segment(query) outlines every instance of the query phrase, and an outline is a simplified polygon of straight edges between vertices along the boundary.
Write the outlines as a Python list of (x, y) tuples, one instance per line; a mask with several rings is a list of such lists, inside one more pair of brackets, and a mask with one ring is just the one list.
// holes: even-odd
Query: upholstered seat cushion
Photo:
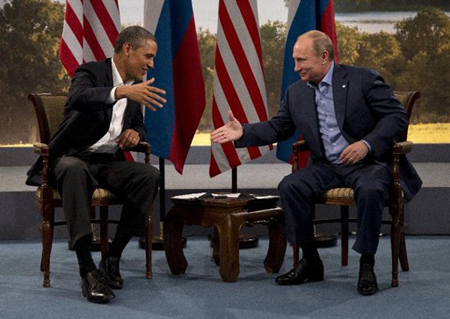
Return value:
[(346, 205), (353, 206), (354, 204), (354, 192), (352, 188), (335, 188), (327, 191), (318, 199), (317, 203), (323, 204), (334, 205)]
[[(119, 204), (120, 204), (120, 199), (115, 195), (109, 191), (105, 189), (101, 188), (97, 188), (94, 192), (92, 198), (92, 202), (97, 204), (103, 202), (108, 205)], [(58, 202), (61, 201), (61, 197), (59, 193), (54, 189), (53, 190), (53, 200)], [(41, 187), (40, 187), (36, 190), (35, 195), (36, 199), (40, 201), (42, 192), (41, 191)]]

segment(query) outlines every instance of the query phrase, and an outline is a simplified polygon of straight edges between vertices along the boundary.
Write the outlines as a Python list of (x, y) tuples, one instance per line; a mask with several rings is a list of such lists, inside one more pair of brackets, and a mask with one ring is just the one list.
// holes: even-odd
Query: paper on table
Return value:
[(212, 193), (212, 196), (215, 197), (223, 197), (234, 198), (238, 198), (240, 194), (241, 193)]
[(253, 198), (260, 199), (266, 199), (279, 198), (278, 196), (270, 195), (260, 195), (252, 194), (251, 195), (255, 197)]
[(203, 193), (194, 193), (182, 195), (173, 196), (172, 198), (175, 199), (196, 199), (206, 194), (206, 192), (201, 192)]

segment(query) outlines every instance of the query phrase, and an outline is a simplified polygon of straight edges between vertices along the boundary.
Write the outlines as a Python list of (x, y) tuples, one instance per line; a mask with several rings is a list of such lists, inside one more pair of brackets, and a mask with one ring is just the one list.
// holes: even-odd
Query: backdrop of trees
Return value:
[[(413, 121), (427, 123), (450, 122), (450, 18), (443, 12), (436, 8), (426, 8), (418, 11), (416, 16), (396, 23), (396, 34), (381, 32), (372, 34), (361, 32), (356, 28), (351, 28), (337, 23), (338, 45), (340, 62), (373, 68), (380, 72), (395, 90), (417, 90), (423, 93), (419, 105), (415, 110)], [(35, 118), (31, 105), (27, 100), (27, 94), (31, 92), (54, 92), (67, 91), (69, 84), (69, 78), (60, 63), (58, 57), (59, 40), (62, 30), (64, 11), (63, 5), (47, 0), (13, 0), (0, 9), (0, 96), (0, 144), (30, 143), (37, 139), (37, 131)], [(260, 30), (270, 117), (276, 113), (280, 102), (282, 70), (286, 32), (286, 23), (275, 21), (263, 25)], [(207, 91), (207, 107), (199, 127), (200, 131), (209, 131), (211, 127), (211, 113), (216, 35), (206, 30), (199, 30), (198, 37), (204, 77)], [(351, 0), (352, 3), (374, 3), (383, 1)], [(347, 0), (335, 0), (336, 6)], [(438, 5), (439, 0), (432, 0)], [(417, 3), (423, 0), (410, 1)]]

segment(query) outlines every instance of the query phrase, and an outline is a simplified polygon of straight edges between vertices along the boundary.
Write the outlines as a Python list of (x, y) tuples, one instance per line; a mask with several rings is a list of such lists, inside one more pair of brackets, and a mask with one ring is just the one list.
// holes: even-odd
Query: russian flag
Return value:
[[(327, 34), (332, 40), (335, 53), (335, 62), (338, 62), (337, 53), (337, 48), (336, 33), (334, 13), (333, 0), (290, 0), (289, 4), (288, 19), (288, 30), (285, 51), (281, 97), (283, 100), (287, 87), (299, 80), (299, 75), (294, 72), (294, 62), (292, 56), (293, 47), (299, 35), (311, 30), (319, 30)], [(292, 144), (297, 141), (302, 139), (301, 132), (297, 131), (290, 139), (277, 143), (277, 158), (286, 162), (292, 163)], [(307, 156), (299, 159), (299, 167), (306, 167), (307, 160)]]
[(151, 0), (145, 1), (144, 12), (144, 27), (156, 35), (158, 48), (154, 64), (154, 69), (148, 72), (147, 78), (155, 78), (154, 85), (166, 91), (165, 97), (167, 101), (163, 108), (153, 112), (146, 109), (145, 116), (145, 121), (153, 154), (161, 158), (169, 159), (174, 165), (176, 170), (181, 174), (193, 138), (196, 131), (205, 107), (205, 90), (192, 7), (191, 0)]

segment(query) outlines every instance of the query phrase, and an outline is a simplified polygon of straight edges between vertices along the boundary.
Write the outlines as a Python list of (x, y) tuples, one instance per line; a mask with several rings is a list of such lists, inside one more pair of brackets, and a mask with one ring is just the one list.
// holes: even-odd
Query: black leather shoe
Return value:
[(324, 270), (322, 261), (320, 259), (316, 262), (312, 263), (306, 260), (307, 259), (302, 259), (297, 266), (287, 273), (276, 278), (275, 283), (279, 285), (296, 285), (308, 281), (312, 282), (317, 281), (324, 281)]
[(114, 289), (122, 289), (123, 287), (123, 280), (120, 274), (119, 268), (120, 260), (121, 259), (113, 257), (109, 257), (105, 259), (102, 259), (99, 265), (99, 269), (103, 274), (105, 279), (108, 286)]
[(83, 296), (87, 298), (88, 301), (95, 303), (106, 303), (115, 298), (114, 294), (110, 288), (105, 282), (102, 273), (97, 270), (95, 270), (88, 273), (85, 278), (82, 279), (82, 285), (81, 283), (82, 292)]
[(369, 264), (360, 264), (359, 277), (357, 287), (358, 292), (362, 295), (372, 295), (378, 292), (378, 287), (376, 278), (375, 274), (373, 270), (373, 266)]

